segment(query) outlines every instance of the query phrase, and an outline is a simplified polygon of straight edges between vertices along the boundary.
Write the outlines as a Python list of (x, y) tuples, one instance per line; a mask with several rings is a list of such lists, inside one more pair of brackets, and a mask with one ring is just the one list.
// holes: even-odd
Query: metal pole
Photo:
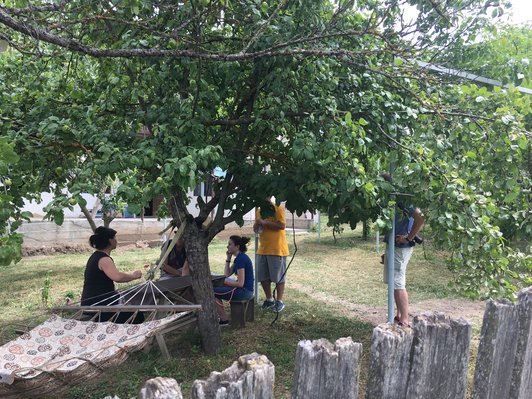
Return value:
[[(375, 237), (376, 241), (376, 253), (379, 254), (380, 254), (380, 239), (378, 226), (376, 229), (376, 233)], [(377, 159), (376, 164), (377, 174), (379, 173), (380, 167), (380, 161), (381, 160)]]
[(319, 209), (317, 212), (318, 231), (318, 243), (320, 242), (321, 238), (321, 215)]
[[(394, 269), (395, 247), (395, 204), (391, 211), (392, 225), (392, 230), (388, 237), (387, 248), (387, 264), (388, 286), (388, 323), (393, 323), (394, 313)], [(394, 163), (393, 158), (390, 164), (390, 177), (391, 179), (393, 174), (394, 168)], [(391, 199), (395, 201), (395, 196), (392, 196)]]
[[(259, 234), (255, 233), (255, 257), (254, 272), (255, 277), (254, 281), (255, 287), (254, 286), (255, 292), (255, 304), (259, 304), (259, 283), (257, 279), (257, 267), (258, 255), (257, 255), (259, 240)], [(257, 212), (255, 208), (255, 210), (255, 219)]]

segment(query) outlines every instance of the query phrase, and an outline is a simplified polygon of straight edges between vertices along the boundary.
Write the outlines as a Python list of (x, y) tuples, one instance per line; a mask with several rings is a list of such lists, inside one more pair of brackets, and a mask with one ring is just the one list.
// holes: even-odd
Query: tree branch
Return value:
[(13, 15), (22, 15), (36, 12), (57, 11), (62, 10), (65, 5), (69, 3), (69, 0), (63, 0), (56, 4), (52, 4), (41, 6), (37, 6), (22, 8), (13, 8), (9, 9), (9, 13)]
[(353, 58), (389, 52), (385, 49), (377, 50), (366, 50), (356, 53), (352, 51), (341, 49), (327, 50), (319, 49), (299, 48), (285, 49), (286, 47), (313, 42), (329, 38), (341, 36), (361, 36), (369, 33), (383, 39), (383, 35), (374, 29), (358, 30), (351, 30), (302, 38), (276, 45), (260, 51), (247, 53), (241, 52), (231, 54), (221, 53), (211, 53), (203, 51), (184, 49), (169, 50), (154, 48), (108, 49), (101, 49), (81, 43), (77, 40), (62, 37), (49, 31), (14, 19), (6, 12), (6, 8), (0, 8), (0, 23), (18, 32), (31, 37), (36, 40), (40, 40), (72, 51), (79, 52), (97, 58), (107, 57), (112, 58), (132, 58), (139, 57), (144, 58), (155, 57), (202, 59), (208, 61), (219, 61), (228, 62), (245, 61), (276, 56), (331, 57), (344, 57)]
[(80, 204), (80, 206), (81, 210), (89, 224), (93, 232), (95, 232), (97, 227), (93, 219), (92, 213), (88, 210), (86, 206)]
[(243, 48), (241, 52), (246, 53), (251, 46), (255, 43), (262, 34), (264, 30), (269, 24), (278, 14), (281, 9), (282, 8), (287, 5), (288, 0), (285, 0), (280, 3), (279, 3), (277, 7), (274, 11), (268, 18), (260, 27), (244, 48)]

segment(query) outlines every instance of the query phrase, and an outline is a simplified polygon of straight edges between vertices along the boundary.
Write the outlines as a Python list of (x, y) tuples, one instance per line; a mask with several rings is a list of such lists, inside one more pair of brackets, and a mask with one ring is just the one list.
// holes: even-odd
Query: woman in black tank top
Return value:
[[(84, 275), (84, 283), (81, 301), (81, 306), (118, 304), (118, 294), (115, 288), (114, 282), (128, 282), (142, 277), (142, 272), (138, 270), (130, 274), (118, 271), (109, 253), (117, 247), (116, 231), (112, 229), (104, 227), (98, 227), (93, 235), (89, 239), (90, 245), (97, 250), (90, 257), (87, 263)], [(132, 315), (132, 313), (127, 312), (120, 313), (114, 322), (119, 323), (125, 323)], [(98, 321), (107, 321), (116, 314), (109, 312), (102, 312)], [(141, 313), (135, 319), (132, 323), (141, 323), (144, 319)]]

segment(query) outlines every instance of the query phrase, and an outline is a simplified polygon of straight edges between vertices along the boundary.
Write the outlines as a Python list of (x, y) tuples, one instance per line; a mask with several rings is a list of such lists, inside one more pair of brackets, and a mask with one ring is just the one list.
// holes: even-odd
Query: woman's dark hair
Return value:
[(245, 237), (234, 235), (233, 235), (228, 238), (239, 248), (240, 252), (246, 252), (247, 250), (247, 244), (250, 240), (250, 238), (249, 237)]
[(101, 226), (96, 229), (94, 234), (89, 238), (89, 242), (92, 247), (101, 250), (105, 249), (109, 244), (109, 240), (115, 237), (117, 232), (113, 229)]

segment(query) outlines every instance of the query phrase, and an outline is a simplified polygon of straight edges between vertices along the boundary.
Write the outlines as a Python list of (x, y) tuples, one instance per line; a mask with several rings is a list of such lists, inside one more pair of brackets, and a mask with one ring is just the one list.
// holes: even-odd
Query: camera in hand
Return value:
[(421, 236), (416, 235), (412, 241), (409, 241), (409, 245), (411, 246), (415, 246), (417, 244), (422, 244), (423, 242), (423, 238), (419, 237)]

